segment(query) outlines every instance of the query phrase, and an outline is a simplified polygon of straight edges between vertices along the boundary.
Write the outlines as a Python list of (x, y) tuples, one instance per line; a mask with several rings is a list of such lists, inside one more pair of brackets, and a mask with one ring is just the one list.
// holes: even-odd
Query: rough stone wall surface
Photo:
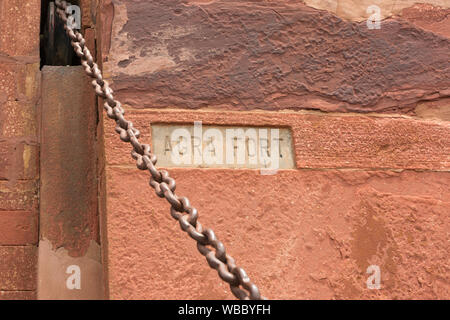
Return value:
[(37, 112), (38, 108), (40, 87), (39, 54), (40, 0), (0, 0), (0, 176), (0, 299), (34, 299), (36, 295), (36, 277), (38, 226), (38, 201), (39, 149)]
[[(127, 111), (127, 115), (141, 131), (143, 142), (151, 143), (151, 123), (192, 123), (197, 120), (210, 125), (227, 125), (289, 127), (292, 131), (296, 169), (279, 171), (273, 175), (261, 175), (258, 170), (234, 169), (169, 169), (177, 181), (177, 194), (187, 196), (198, 210), (202, 224), (214, 229), (228, 251), (247, 272), (267, 297), (277, 299), (415, 299), (450, 299), (448, 252), (450, 157), (449, 147), (450, 67), (449, 59), (450, 41), (448, 1), (421, 1), (425, 3), (386, 1), (193, 1), (169, 0), (161, 1), (101, 0), (101, 13), (97, 18), (101, 60), (105, 74)], [(157, 197), (148, 186), (148, 175), (138, 171), (129, 156), (129, 147), (121, 143), (108, 119), (104, 118), (105, 159), (104, 182), (104, 215), (110, 299), (232, 299), (228, 286), (221, 281), (169, 214), (169, 205)], [(366, 7), (377, 4), (382, 10), (381, 29), (368, 29)], [(381, 290), (367, 289), (367, 267), (378, 264), (381, 272)]]
[(137, 108), (154, 107), (209, 108), (239, 110), (315, 109), (325, 111), (397, 111), (403, 113), (412, 112), (419, 102), (448, 97), (450, 84), (448, 57), (450, 42), (447, 38), (416, 27), (406, 19), (386, 19), (379, 30), (368, 29), (365, 22), (353, 22), (342, 19), (330, 12), (316, 10), (298, 3), (280, 1), (260, 2), (239, 1), (235, 2), (215, 1), (202, 4), (172, 0), (147, 2), (121, 1), (114, 6), (114, 22), (111, 28), (112, 36), (110, 49), (105, 67), (106, 73), (114, 82), (118, 97), (129, 105)]
[[(41, 98), (43, 107), (41, 115), (42, 128), (41, 132), (40, 197), (40, 233), (38, 268), (38, 299), (101, 299), (103, 295), (101, 256), (99, 242), (99, 228), (97, 186), (97, 160), (96, 135), (97, 119), (95, 97), (89, 79), (82, 66), (43, 66), (42, 71), (42, 91)], [(75, 290), (68, 289), (66, 283), (68, 268), (75, 265), (80, 269), (80, 288)]]
[[(41, 3), (49, 2), (37, 0), (0, 0), (0, 181), (0, 299), (36, 299), (39, 226), (39, 163), (40, 143), (41, 87), (40, 56), (39, 48), (41, 17)], [(96, 0), (82, 0), (77, 2), (82, 6), (83, 18), (83, 29), (89, 46), (95, 50), (95, 35), (94, 31)], [(45, 227), (58, 229), (56, 218), (53, 225)], [(57, 190), (56, 195), (62, 197), (61, 190)], [(63, 246), (55, 240), (52, 244)], [(67, 239), (59, 239), (64, 243)], [(59, 90), (55, 85), (54, 91)], [(98, 234), (94, 238), (98, 241)]]
[[(42, 84), (41, 101), (42, 105), (41, 120), (40, 211), (38, 275), (37, 299), (90, 300), (103, 299), (105, 295), (101, 260), (98, 199), (97, 165), (98, 159), (97, 134), (98, 118), (95, 93), (92, 89), (90, 78), (86, 75), (82, 66), (43, 66), (42, 71)], [(96, 54), (95, 18), (96, 0), (82, 0), (71, 2), (80, 6), (82, 11), (82, 23), (81, 30), (93, 55)], [(68, 275), (75, 265), (78, 271), (72, 271), (74, 276), (79, 275), (80, 287), (76, 289), (67, 286)]]

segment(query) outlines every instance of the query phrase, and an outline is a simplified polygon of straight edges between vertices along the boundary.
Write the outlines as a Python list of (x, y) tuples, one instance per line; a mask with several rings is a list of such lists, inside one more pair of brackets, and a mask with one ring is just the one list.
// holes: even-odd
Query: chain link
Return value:
[(92, 84), (95, 90), (96, 95), (104, 99), (104, 108), (108, 117), (116, 122), (115, 131), (119, 134), (122, 141), (129, 142), (132, 146), (131, 156), (136, 162), (137, 168), (141, 170), (148, 170), (150, 174), (150, 185), (155, 191), (156, 195), (167, 200), (171, 204), (170, 212), (172, 217), (179, 222), (181, 229), (197, 242), (198, 251), (205, 257), (210, 267), (216, 270), (222, 280), (229, 284), (232, 292), (239, 300), (260, 300), (266, 298), (261, 296), (258, 288), (250, 279), (244, 270), (236, 265), (234, 259), (226, 253), (223, 243), (218, 240), (212, 229), (202, 227), (198, 219), (198, 213), (196, 208), (192, 207), (187, 197), (180, 197), (175, 194), (176, 183), (174, 179), (170, 177), (168, 172), (164, 170), (158, 170), (156, 167), (157, 157), (151, 153), (150, 145), (139, 143), (140, 131), (133, 127), (132, 123), (124, 118), (125, 112), (119, 101), (114, 99), (113, 92), (107, 81), (103, 79), (102, 74), (90, 52), (81, 33), (67, 25), (67, 21), (71, 14), (66, 14), (66, 8), (71, 5), (68, 1), (55, 0), (57, 13), (64, 23), (64, 27), (74, 49), (81, 61), (87, 75), (93, 78)]

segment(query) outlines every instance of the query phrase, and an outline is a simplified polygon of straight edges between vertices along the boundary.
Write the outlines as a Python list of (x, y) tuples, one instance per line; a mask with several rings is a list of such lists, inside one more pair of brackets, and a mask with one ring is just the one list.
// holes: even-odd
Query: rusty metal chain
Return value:
[(150, 145), (138, 142), (140, 131), (133, 127), (132, 123), (124, 118), (125, 111), (121, 106), (120, 102), (114, 99), (113, 92), (107, 81), (103, 79), (102, 74), (90, 52), (81, 33), (67, 25), (67, 21), (71, 14), (66, 14), (66, 8), (71, 5), (68, 1), (56, 0), (57, 13), (64, 23), (64, 27), (74, 49), (80, 59), (86, 73), (94, 79), (92, 82), (96, 95), (104, 99), (104, 107), (108, 117), (116, 122), (115, 131), (119, 134), (122, 141), (129, 142), (132, 146), (131, 156), (136, 161), (137, 169), (150, 171), (150, 185), (155, 191), (156, 195), (167, 200), (171, 204), (170, 212), (172, 217), (179, 222), (181, 229), (187, 233), (191, 238), (197, 241), (197, 247), (199, 251), (206, 259), (210, 267), (217, 271), (221, 279), (228, 283), (233, 294), (241, 300), (260, 300), (265, 298), (261, 296), (258, 288), (250, 279), (244, 270), (236, 265), (234, 259), (226, 253), (223, 243), (218, 240), (212, 229), (202, 227), (198, 219), (198, 213), (196, 208), (192, 207), (187, 197), (180, 197), (175, 194), (176, 183), (174, 179), (170, 177), (168, 172), (164, 170), (158, 170), (156, 167), (157, 157), (151, 153)]

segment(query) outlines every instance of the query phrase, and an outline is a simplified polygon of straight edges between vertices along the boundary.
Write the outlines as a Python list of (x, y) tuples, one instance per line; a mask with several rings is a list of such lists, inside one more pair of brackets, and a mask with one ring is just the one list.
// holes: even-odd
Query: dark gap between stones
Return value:
[[(63, 23), (55, 12), (54, 32), (50, 31), (49, 23), (50, 19), (50, 4), (54, 5), (54, 1), (48, 0), (41, 0), (41, 14), (40, 37), (40, 55), (41, 61), (40, 65), (41, 69), (44, 65), (59, 66), (73, 66), (82, 64), (80, 60), (74, 51), (69, 38), (65, 32)], [(71, 4), (76, 5), (80, 5), (80, 0), (71, 0)]]

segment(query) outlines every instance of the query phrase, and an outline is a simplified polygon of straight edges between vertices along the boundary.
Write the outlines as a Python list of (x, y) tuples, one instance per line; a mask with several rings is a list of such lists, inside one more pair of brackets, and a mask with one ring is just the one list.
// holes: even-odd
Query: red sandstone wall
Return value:
[[(450, 132), (449, 83), (450, 18), (448, 0), (427, 0), (430, 4), (414, 5), (414, 1), (320, 1), (182, 1), (82, 0), (83, 24), (90, 49), (97, 45), (105, 74), (135, 125), (142, 129), (143, 142), (151, 142), (151, 123), (191, 123), (199, 120), (211, 125), (282, 126), (292, 130), (296, 168), (265, 177), (255, 170), (238, 169), (169, 169), (177, 181), (177, 194), (188, 196), (199, 211), (201, 224), (213, 228), (240, 265), (244, 267), (265, 296), (279, 299), (404, 298), (449, 299), (448, 257)], [(169, 216), (169, 206), (148, 188), (148, 175), (137, 170), (129, 156), (129, 148), (120, 142), (111, 123), (105, 118), (105, 129), (97, 134), (101, 141), (104, 134), (104, 163), (99, 161), (102, 253), (110, 299), (232, 298), (228, 288), (208, 266), (191, 241)], [(40, 1), (0, 0), (0, 219), (0, 299), (35, 299), (37, 278), (39, 155), (39, 108), (40, 91), (39, 48)], [(367, 30), (365, 8), (373, 3), (380, 6), (384, 15), (381, 30)], [(366, 267), (372, 264), (381, 266), (381, 290), (366, 289)], [(55, 243), (68, 243), (69, 238), (57, 237)]]
[(35, 299), (38, 229), (38, 194), (39, 158), (37, 114), (40, 88), (39, 53), (40, 0), (0, 0), (0, 20), (1, 24), (0, 35), (0, 299)]
[[(187, 196), (199, 211), (201, 224), (213, 228), (228, 250), (267, 297), (277, 299), (415, 299), (449, 299), (448, 257), (450, 136), (449, 119), (450, 49), (449, 10), (446, 2), (414, 6), (412, 2), (376, 1), (303, 1), (117, 1), (103, 0), (97, 24), (104, 72), (127, 111), (127, 117), (141, 130), (143, 142), (151, 142), (151, 123), (191, 123), (202, 120), (204, 124), (227, 125), (287, 126), (292, 130), (296, 169), (279, 171), (276, 175), (262, 176), (257, 170), (235, 169), (168, 169), (177, 180), (177, 194)], [(129, 147), (119, 142), (112, 124), (104, 117), (105, 157), (105, 247), (111, 299), (232, 299), (229, 289), (207, 265), (193, 243), (170, 217), (168, 204), (156, 197), (148, 185), (148, 175), (137, 170), (129, 156)], [(386, 14), (379, 30), (367, 30), (365, 9), (371, 4), (378, 4)], [(381, 270), (381, 290), (369, 290), (366, 285), (368, 265), (378, 265)]]

